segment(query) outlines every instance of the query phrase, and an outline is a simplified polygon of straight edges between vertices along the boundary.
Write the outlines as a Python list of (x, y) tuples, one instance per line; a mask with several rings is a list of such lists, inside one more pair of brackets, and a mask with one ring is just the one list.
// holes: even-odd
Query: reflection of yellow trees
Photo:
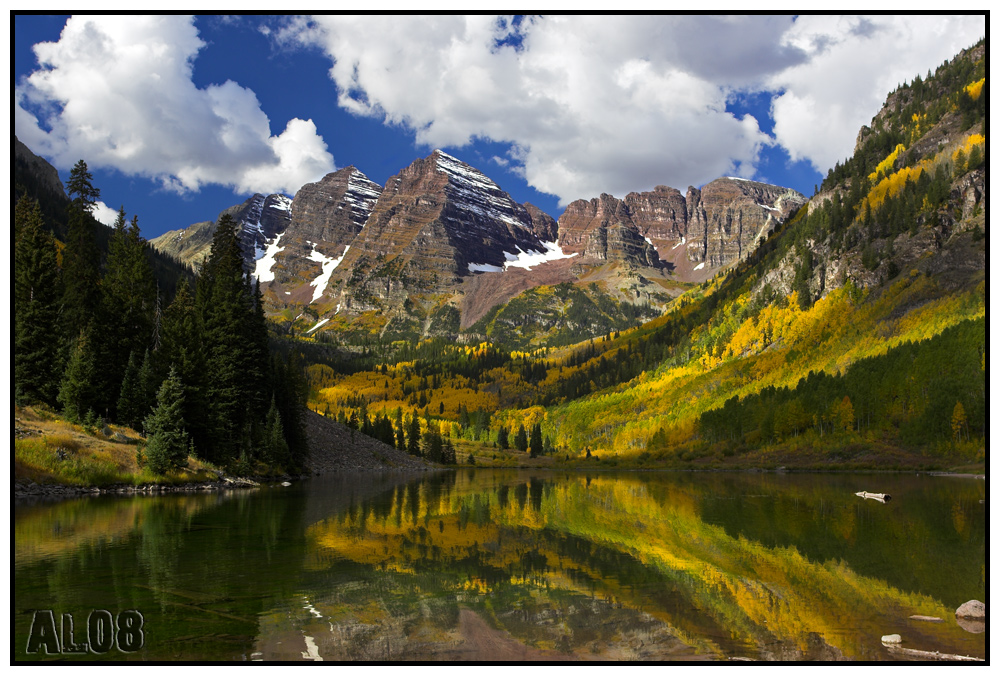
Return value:
[[(560, 484), (550, 492), (542, 510), (546, 514), (557, 509), (564, 519), (559, 525), (562, 530), (618, 546), (690, 587), (694, 604), (758, 638), (763, 632), (806, 649), (810, 632), (818, 633), (849, 656), (862, 657), (855, 639), (843, 636), (843, 627), (856, 627), (864, 635), (879, 637), (885, 625), (876, 625), (878, 615), (905, 618), (912, 614), (946, 615), (947, 609), (931, 599), (915, 594), (903, 593), (879, 581), (857, 575), (842, 563), (830, 562), (823, 564), (808, 561), (793, 548), (769, 548), (753, 541), (727, 536), (722, 528), (705, 524), (695, 516), (676, 511), (672, 505), (634, 497), (625, 481), (597, 479), (586, 489), (581, 482)], [(645, 524), (642, 530), (635, 529), (635, 523)]]
[[(310, 528), (314, 567), (321, 567), (333, 556), (398, 571), (430, 570), (455, 573), (454, 588), (468, 592), (489, 593), (494, 585), (463, 566), (471, 557), (492, 568), (513, 571), (504, 584), (537, 584), (541, 578), (552, 587), (577, 590), (569, 571), (583, 573), (603, 596), (616, 598), (684, 630), (686, 619), (650, 605), (642, 591), (553, 549), (550, 533), (562, 533), (629, 554), (644, 565), (655, 569), (701, 614), (730, 630), (734, 639), (763, 646), (776, 641), (805, 652), (814, 633), (852, 659), (866, 659), (882, 634), (914, 614), (944, 617), (950, 611), (929, 597), (902, 592), (883, 582), (858, 575), (842, 562), (813, 562), (793, 548), (773, 547), (726, 534), (723, 528), (707, 524), (698, 517), (695, 496), (678, 487), (659, 487), (653, 496), (644, 482), (616, 477), (579, 478), (550, 483), (534, 498), (516, 497), (517, 490), (466, 484), (428, 506), (422, 491), (416, 518), (406, 512), (407, 495), (393, 501), (391, 511), (378, 515), (361, 511), (328, 519)], [(856, 528), (856, 513), (845, 509), (832, 524), (836, 533), (851, 540)], [(545, 560), (546, 570), (527, 575), (518, 567), (527, 554)], [(940, 627), (935, 639), (958, 644), (960, 631)], [(486, 518), (477, 523), (475, 512)]]

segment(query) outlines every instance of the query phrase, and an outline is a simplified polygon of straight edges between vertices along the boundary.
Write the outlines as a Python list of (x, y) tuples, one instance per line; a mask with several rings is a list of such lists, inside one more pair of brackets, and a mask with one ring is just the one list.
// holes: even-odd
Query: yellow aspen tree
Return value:
[(850, 431), (853, 427), (855, 416), (854, 408), (852, 403), (846, 394), (834, 411), (834, 416), (837, 424), (846, 431)]
[(967, 417), (963, 407), (960, 401), (958, 401), (954, 408), (951, 420), (951, 426), (953, 433), (953, 438), (958, 441), (961, 441), (962, 433), (967, 424)]

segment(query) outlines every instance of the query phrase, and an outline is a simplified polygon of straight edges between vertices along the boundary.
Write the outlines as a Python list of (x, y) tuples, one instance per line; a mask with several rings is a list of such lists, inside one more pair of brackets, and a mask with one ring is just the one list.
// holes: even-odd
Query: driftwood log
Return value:
[(883, 641), (883, 645), (892, 653), (927, 660), (952, 661), (986, 661), (982, 658), (941, 653), (937, 651), (926, 651), (913, 649), (903, 648), (896, 644), (887, 643)]
[(883, 493), (873, 493), (862, 491), (856, 493), (857, 496), (867, 499), (872, 499), (884, 503), (891, 501), (891, 495)]

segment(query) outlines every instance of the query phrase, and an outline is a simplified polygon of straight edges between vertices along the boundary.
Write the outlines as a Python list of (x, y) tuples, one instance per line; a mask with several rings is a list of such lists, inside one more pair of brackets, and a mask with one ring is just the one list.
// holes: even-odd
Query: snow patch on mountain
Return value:
[(703, 262), (692, 268), (697, 271), (704, 268), (705, 267), (705, 263)]
[(522, 268), (529, 270), (546, 262), (569, 258), (578, 254), (566, 254), (556, 242), (540, 242), (545, 247), (545, 251), (530, 250), (526, 251), (517, 246), (517, 253), (503, 252), (506, 260), (502, 267), (485, 263), (468, 263), (468, 272), (502, 272), (511, 268)]
[(672, 247), (672, 250), (686, 244), (686, 236), (682, 236), (681, 240), (676, 244)]
[(263, 252), (258, 248), (254, 251), (259, 255), (256, 255), (256, 262), (253, 274), (257, 278), (258, 282), (270, 282), (274, 280), (274, 275), (272, 268), (275, 262), (275, 256), (285, 248), (278, 245), (281, 238), (284, 233), (279, 233)]
[(505, 268), (489, 264), (469, 263), (468, 268), (469, 272), (502, 272)]
[(570, 258), (577, 255), (576, 253), (570, 254), (565, 254), (560, 246), (555, 242), (541, 242), (545, 248), (545, 252), (540, 252), (531, 250), (527, 251), (523, 251), (518, 247), (518, 253), (514, 254), (503, 252), (507, 261), (504, 266), (505, 269), (516, 267), (529, 270), (534, 267), (543, 263), (556, 260)]
[(451, 200), (460, 208), (484, 217), (500, 221), (517, 227), (528, 228), (528, 223), (521, 213), (525, 210), (510, 198), (498, 185), (479, 171), (442, 151), (436, 150), (436, 167), (449, 175), (449, 184), (446, 190)]
[[(351, 219), (363, 227), (366, 222), (382, 192), (382, 187), (369, 179), (361, 171), (355, 170), (348, 177), (347, 189), (344, 194), (342, 200), (351, 210)], [(338, 209), (343, 208), (339, 205)]]
[(333, 258), (325, 256), (315, 248), (315, 244), (310, 242), (313, 248), (307, 259), (322, 264), (322, 273), (308, 285), (316, 287), (310, 303), (315, 301), (320, 298), (326, 289), (333, 272), (343, 259), (350, 247), (349, 244), (338, 258)]
[(316, 323), (313, 327), (309, 329), (306, 333), (310, 333), (316, 330), (324, 325), (331, 320), (329, 318), (325, 318)]

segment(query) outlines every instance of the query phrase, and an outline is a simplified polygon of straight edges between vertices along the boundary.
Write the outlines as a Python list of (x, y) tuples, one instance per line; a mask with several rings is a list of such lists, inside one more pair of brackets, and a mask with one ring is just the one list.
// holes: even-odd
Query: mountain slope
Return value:
[[(17, 203), (21, 196), (25, 195), (39, 202), (45, 224), (59, 240), (65, 241), (68, 225), (67, 207), (70, 201), (65, 192), (56, 169), (44, 159), (37, 156), (15, 137), (13, 147), (14, 180), (13, 203)], [(189, 270), (169, 252), (160, 251), (153, 245), (145, 250), (160, 290), (167, 299), (172, 297), (181, 281), (189, 282), (194, 278)], [(95, 240), (102, 257), (106, 258), (111, 238), (111, 229), (91, 218)]]
[[(546, 336), (549, 346), (573, 340), (566, 318), (598, 328), (604, 314), (598, 302), (575, 314), (569, 301), (581, 285), (549, 282), (488, 313), (473, 328), (485, 339), (490, 331), (523, 348), (512, 352), (491, 344), (459, 345), (434, 339), (395, 353), (380, 346), (349, 356), (326, 351), (327, 365), (312, 370), (313, 403), (347, 415), (362, 399), (369, 411), (417, 413), (459, 436), (505, 446), (518, 430), (540, 424), (546, 443), (562, 462), (599, 463), (690, 464), (751, 466), (938, 467), (982, 461), (986, 428), (986, 209), (985, 44), (980, 44), (940, 67), (932, 78), (902, 86), (861, 133), (855, 155), (833, 168), (819, 193), (726, 270), (669, 302), (668, 313), (629, 331), (607, 330), (593, 339), (557, 349), (541, 349), (526, 336)], [(598, 223), (636, 223), (630, 205), (608, 197), (581, 205), (603, 211)], [(660, 204), (677, 206), (669, 216), (678, 222), (679, 198), (661, 189)], [(586, 250), (583, 239), (560, 242)], [(593, 299), (574, 298), (584, 308)]]
[[(560, 383), (551, 388), (547, 400), (573, 399), (597, 388), (601, 392), (549, 410), (548, 424), (558, 442), (575, 451), (587, 446), (626, 455), (647, 450), (667, 462), (677, 450), (712, 461), (761, 448), (860, 443), (942, 448), (951, 438), (951, 417), (971, 445), (962, 450), (976, 456), (975, 437), (985, 430), (985, 208), (987, 197), (983, 161), (986, 149), (982, 99), (985, 46), (979, 44), (940, 68), (933, 78), (905, 86), (889, 96), (886, 106), (861, 133), (855, 155), (831, 171), (820, 194), (726, 277), (691, 296), (690, 304), (599, 350), (599, 354), (563, 373)], [(858, 391), (859, 376), (837, 380), (863, 358), (888, 359), (910, 341), (922, 341), (911, 358), (939, 354), (950, 326), (965, 336), (967, 348), (951, 354), (972, 370), (944, 365), (940, 371), (886, 371), (887, 388)], [(702, 414), (724, 404), (726, 412), (755, 411), (724, 439), (718, 433), (717, 419)], [(812, 372), (830, 375), (829, 388), (821, 395), (801, 380)], [(842, 404), (845, 424), (838, 435), (824, 437)], [(934, 432), (917, 441), (904, 430), (918, 428)], [(948, 392), (948, 403), (925, 396), (929, 392)], [(770, 388), (790, 388), (780, 398)], [(772, 402), (763, 408), (751, 401)]]

